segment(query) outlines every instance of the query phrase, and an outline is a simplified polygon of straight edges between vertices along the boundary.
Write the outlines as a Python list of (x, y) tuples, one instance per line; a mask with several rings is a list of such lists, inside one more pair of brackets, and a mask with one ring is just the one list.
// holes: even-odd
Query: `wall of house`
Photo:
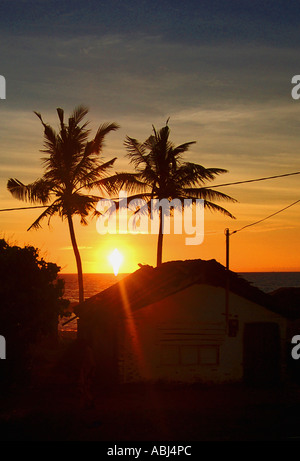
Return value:
[(232, 293), (229, 299), (229, 310), (230, 318), (238, 321), (238, 328), (235, 336), (229, 337), (225, 333), (225, 289), (204, 285), (194, 285), (161, 301), (138, 310), (130, 317), (121, 319), (118, 326), (119, 348), (119, 374), (123, 382), (131, 382), (143, 380), (155, 381), (160, 380), (183, 382), (226, 382), (239, 381), (243, 379), (243, 345), (245, 324), (255, 322), (275, 322), (279, 326), (281, 342), (282, 366), (285, 362), (284, 349), (285, 341), (286, 323), (285, 319), (258, 305)]
[(80, 320), (81, 337), (91, 348), (93, 353), (93, 357), (96, 367), (96, 380), (100, 383), (106, 384), (118, 380), (118, 375), (119, 371), (118, 366), (118, 331), (117, 327), (118, 323), (116, 319), (107, 311), (99, 310), (97, 316), (93, 315), (87, 315)]

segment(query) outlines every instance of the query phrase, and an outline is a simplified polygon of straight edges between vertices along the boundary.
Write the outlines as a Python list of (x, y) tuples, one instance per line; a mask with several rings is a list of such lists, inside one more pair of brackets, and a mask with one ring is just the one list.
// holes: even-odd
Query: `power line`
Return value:
[[(233, 185), (243, 184), (246, 183), (262, 181), (272, 179), (296, 175), (300, 174), (300, 171), (297, 172), (280, 175), (273, 176), (260, 178), (256, 179), (247, 180), (243, 181), (234, 182), (230, 183), (225, 183), (217, 185), (213, 185), (209, 186), (211, 188), (228, 186)], [(204, 185), (202, 188), (206, 188)]]
[(1, 209), (0, 212), (5, 211), (11, 211), (22, 210), (31, 209), (42, 208), (46, 208), (50, 205), (45, 205), (43, 206), (37, 206), (25, 207), (13, 208)]
[[(232, 232), (230, 232), (228, 228), (226, 230), (225, 228), (226, 244), (226, 266), (227, 272), (229, 269), (229, 243), (230, 237), (231, 235), (241, 231), (249, 227), (260, 223), (282, 212), (300, 202), (300, 200), (298, 200), (270, 215), (264, 218), (252, 223)], [(226, 292), (226, 309), (228, 309), (228, 287), (227, 285)]]
[[(253, 179), (235, 182), (230, 183), (226, 183), (215, 185), (210, 185), (209, 188), (223, 187), (228, 186), (242, 184), (261, 181), (279, 178), (286, 177), (294, 175), (299, 175), (300, 171), (296, 172), (286, 174), (278, 175), (267, 177)], [(46, 208), (49, 206), (47, 205), (43, 206), (38, 206), (24, 207), (14, 208), (0, 209), (0, 212), (7, 211), (13, 211), (31, 209), (42, 208)], [(206, 189), (207, 187), (208, 186), (203, 186), (199, 188), (202, 189)]]
[(232, 232), (230, 233), (233, 234), (239, 232), (249, 227), (260, 223), (282, 212), (296, 204), (300, 202), (300, 200), (297, 200), (291, 204), (272, 214), (260, 220), (242, 227), (242, 228), (239, 229)]

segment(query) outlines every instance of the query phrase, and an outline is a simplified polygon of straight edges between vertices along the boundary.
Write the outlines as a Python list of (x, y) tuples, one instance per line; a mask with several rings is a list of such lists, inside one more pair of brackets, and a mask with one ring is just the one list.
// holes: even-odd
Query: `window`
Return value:
[(198, 364), (198, 346), (181, 346), (180, 349), (180, 359), (181, 364), (186, 365), (194, 365)]
[(217, 365), (219, 362), (219, 347), (217, 346), (202, 346), (204, 347), (199, 347), (199, 363), (203, 365)]
[(206, 345), (201, 346), (197, 345), (163, 345), (161, 348), (161, 365), (180, 365), (184, 366), (189, 365), (219, 365), (219, 345)]

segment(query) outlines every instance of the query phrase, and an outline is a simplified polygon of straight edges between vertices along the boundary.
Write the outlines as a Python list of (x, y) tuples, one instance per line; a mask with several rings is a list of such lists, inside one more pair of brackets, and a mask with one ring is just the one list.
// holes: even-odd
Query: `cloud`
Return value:
[(137, 36), (145, 32), (150, 35), (162, 35), (165, 41), (200, 45), (208, 43), (223, 44), (235, 42), (259, 45), (265, 44), (278, 45), (279, 41), (285, 45), (293, 46), (298, 37), (298, 25), (299, 7), (297, 2), (288, 2), (281, 0), (274, 2), (257, 0), (237, 2), (236, 0), (200, 0), (188, 0), (184, 2), (177, 0), (152, 0), (151, 2), (144, 0), (125, 2), (121, 0), (114, 0), (110, 2), (100, 2), (96, 0), (87, 0), (84, 4), (78, 0), (73, 0), (70, 8), (70, 2), (59, 0), (28, 0), (24, 1), (16, 0), (2, 0), (0, 14), (1, 29), (7, 32), (11, 30), (14, 35), (25, 34), (46, 38), (54, 36), (67, 37), (78, 35), (95, 35), (100, 36), (119, 33), (133, 36)]
[[(277, 174), (299, 170), (298, 152), (299, 138), (298, 122), (300, 105), (291, 98), (291, 76), (298, 72), (298, 66), (293, 49), (282, 46), (254, 46), (246, 42), (202, 43), (182, 39), (171, 41), (163, 33), (146, 30), (132, 35), (121, 29), (117, 32), (81, 33), (71, 36), (67, 34), (33, 36), (21, 29), (18, 37), (9, 32), (3, 37), (3, 72), (7, 81), (7, 101), (1, 101), (0, 153), (1, 169), (0, 187), (5, 189), (7, 177), (15, 176), (28, 183), (42, 174), (41, 153), (43, 142), (42, 128), (32, 111), (40, 111), (47, 122), (57, 127), (56, 107), (63, 107), (67, 115), (78, 104), (83, 103), (89, 106), (92, 132), (104, 121), (117, 121), (122, 129), (108, 136), (104, 153), (106, 159), (117, 155), (116, 170), (130, 170), (123, 145), (126, 134), (143, 141), (152, 133), (152, 123), (159, 129), (170, 116), (171, 138), (175, 144), (193, 140), (197, 142), (186, 155), (186, 159), (211, 167), (215, 166), (229, 169), (230, 173), (219, 178), (221, 183)], [(266, 183), (227, 189), (228, 193), (248, 202), (251, 196), (260, 199), (259, 191), (264, 190), (264, 200), (271, 200), (276, 189), (289, 199), (289, 195), (283, 188), (291, 185), (290, 194), (297, 192), (296, 180), (290, 179), (279, 187), (275, 182), (272, 190)]]

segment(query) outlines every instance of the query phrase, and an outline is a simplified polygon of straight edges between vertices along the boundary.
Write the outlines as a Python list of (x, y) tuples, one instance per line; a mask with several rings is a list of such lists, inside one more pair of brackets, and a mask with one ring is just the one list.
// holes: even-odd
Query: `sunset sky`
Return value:
[[(148, 1), (47, 0), (2, 0), (0, 4), (0, 74), (6, 78), (6, 100), (0, 100), (0, 208), (23, 207), (24, 203), (14, 199), (6, 189), (7, 179), (13, 177), (27, 184), (42, 176), (43, 129), (33, 111), (40, 112), (46, 122), (57, 128), (56, 107), (62, 107), (68, 115), (79, 103), (90, 107), (89, 119), (93, 133), (102, 122), (115, 121), (122, 127), (107, 137), (103, 156), (107, 160), (117, 156), (116, 171), (130, 171), (123, 142), (127, 134), (143, 142), (151, 133), (152, 125), (161, 128), (170, 116), (171, 140), (176, 144), (196, 140), (185, 159), (209, 167), (226, 168), (229, 172), (220, 176), (212, 185), (300, 171), (300, 100), (292, 100), (292, 76), (300, 74), (299, 51), (300, 43), (299, 22), (300, 6), (298, 2), (270, 1), (201, 1), (154, 0)], [(235, 204), (221, 203), (236, 216), (236, 220), (205, 211), (205, 241), (199, 246), (185, 246), (185, 236), (165, 235), (162, 260), (190, 259), (194, 258), (215, 259), (225, 265), (225, 227), (233, 231), (263, 218), (300, 199), (300, 174), (284, 178), (219, 188), (239, 201)], [(300, 203), (271, 219), (233, 235), (230, 240), (230, 268), (238, 272), (251, 271), (300, 271)], [(75, 220), (77, 240), (81, 251), (84, 272), (112, 272), (107, 256), (116, 248), (124, 255), (121, 273), (138, 269), (138, 263), (154, 265), (156, 260), (156, 235), (102, 235), (97, 234), (95, 219), (84, 228)], [(49, 228), (45, 220), (41, 230), (25, 231), (42, 211), (30, 210), (0, 212), (0, 235), (18, 245), (30, 244), (38, 247), (45, 258), (60, 265), (64, 273), (77, 272), (66, 221), (54, 217)]]

